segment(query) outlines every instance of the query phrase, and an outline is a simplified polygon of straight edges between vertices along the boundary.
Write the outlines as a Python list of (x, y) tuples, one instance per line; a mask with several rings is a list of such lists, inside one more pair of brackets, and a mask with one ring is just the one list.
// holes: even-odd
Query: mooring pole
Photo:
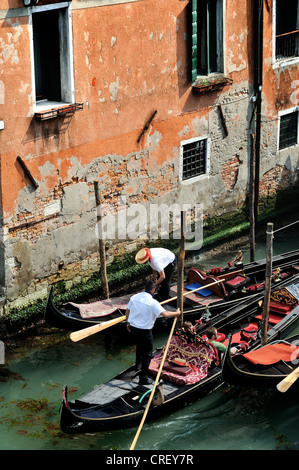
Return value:
[(255, 261), (255, 201), (255, 144), (255, 138), (251, 133), (250, 138), (251, 143), (250, 158), (250, 168), (249, 191), (249, 203), (250, 225), (250, 260), (251, 262)]
[[(109, 291), (108, 280), (107, 276), (106, 263), (105, 246), (103, 238), (101, 235), (102, 230), (101, 229), (101, 218), (97, 211), (97, 219), (99, 238), (99, 244), (100, 266), (100, 271), (103, 293), (105, 297), (105, 298), (109, 298)], [(98, 208), (101, 204), (101, 198), (98, 186), (98, 182), (94, 181), (95, 196), (96, 202), (96, 206), (97, 210)]]
[(183, 303), (184, 295), (183, 297), (184, 285), (184, 271), (185, 249), (185, 241), (186, 237), (185, 233), (186, 221), (186, 216), (185, 211), (181, 211), (181, 232), (179, 250), (178, 264), (177, 277), (177, 306), (181, 311), (181, 324), (183, 324)]
[(270, 302), (271, 284), (272, 265), (273, 247), (273, 223), (267, 223), (267, 247), (266, 268), (265, 289), (263, 310), (262, 321), (261, 334), (262, 332), (261, 339), (261, 343), (263, 347), (267, 342), (268, 319), (269, 315), (269, 306)]

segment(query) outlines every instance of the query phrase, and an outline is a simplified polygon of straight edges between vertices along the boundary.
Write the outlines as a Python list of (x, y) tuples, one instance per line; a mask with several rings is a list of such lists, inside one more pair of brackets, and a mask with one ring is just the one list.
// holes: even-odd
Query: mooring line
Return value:
[(299, 220), (290, 224), (280, 228), (272, 232), (274, 233), (278, 232), (287, 228), (298, 223), (299, 221)]

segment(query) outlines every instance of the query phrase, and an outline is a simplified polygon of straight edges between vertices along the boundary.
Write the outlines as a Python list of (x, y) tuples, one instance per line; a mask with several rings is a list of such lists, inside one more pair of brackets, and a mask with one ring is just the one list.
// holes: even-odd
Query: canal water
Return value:
[[(48, 328), (43, 334), (22, 340), (6, 351), (6, 367), (11, 374), (0, 382), (0, 450), (86, 450), (119, 451), (129, 450), (138, 429), (134, 428), (83, 435), (65, 435), (59, 429), (59, 411), (63, 385), (68, 384), (70, 399), (78, 397), (130, 365), (134, 362), (134, 348), (129, 336), (117, 337), (111, 329), (76, 343), (70, 340), (69, 333)], [(153, 452), (165, 451), (169, 453), (177, 451), (194, 452), (204, 450), (299, 450), (299, 402), (297, 390), (291, 388), (287, 394), (282, 394), (275, 390), (246, 390), (224, 386), (194, 404), (153, 422), (145, 422), (135, 447), (135, 451), (149, 450)], [(202, 268), (223, 266), (234, 257), (240, 247), (243, 251), (245, 262), (249, 261), (249, 247), (241, 241), (230, 252), (228, 247), (208, 255), (200, 254), (189, 262)], [(274, 239), (274, 255), (298, 248), (298, 226), (284, 232), (278, 232)], [(264, 258), (266, 254), (266, 243), (262, 236), (256, 246), (256, 259)], [(156, 332), (155, 337), (155, 347), (164, 344), (168, 336), (167, 332)], [(243, 465), (240, 460), (236, 465)]]

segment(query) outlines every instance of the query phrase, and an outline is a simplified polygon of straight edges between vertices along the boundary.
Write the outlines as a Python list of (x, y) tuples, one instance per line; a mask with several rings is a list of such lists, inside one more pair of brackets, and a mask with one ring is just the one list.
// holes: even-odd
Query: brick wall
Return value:
[(229, 190), (233, 190), (238, 178), (239, 166), (240, 168), (241, 162), (238, 155), (236, 155), (231, 159), (226, 162), (226, 163), (222, 165), (221, 170), (221, 176), (224, 183), (225, 188)]
[(260, 191), (259, 190), (260, 196), (265, 197), (269, 196), (274, 195), (279, 191), (285, 189), (289, 187), (291, 182), (291, 172), (284, 166), (280, 165), (276, 165), (275, 167), (264, 173), (260, 181), (260, 187), (259, 185)]

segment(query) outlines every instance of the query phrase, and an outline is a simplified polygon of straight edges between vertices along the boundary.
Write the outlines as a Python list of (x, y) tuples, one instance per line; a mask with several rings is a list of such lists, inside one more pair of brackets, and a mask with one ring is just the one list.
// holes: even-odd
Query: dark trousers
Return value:
[(176, 257), (173, 262), (168, 265), (164, 268), (165, 278), (159, 286), (157, 294), (158, 295), (154, 297), (160, 302), (169, 299), (170, 295), (169, 296), (171, 285), (171, 283), (173, 275), (176, 265)]
[(131, 325), (131, 332), (134, 338), (136, 345), (136, 359), (135, 366), (136, 370), (142, 369), (139, 376), (143, 378), (147, 376), (148, 371), (151, 359), (152, 359), (153, 343), (153, 339), (152, 330), (148, 330), (136, 328)]

